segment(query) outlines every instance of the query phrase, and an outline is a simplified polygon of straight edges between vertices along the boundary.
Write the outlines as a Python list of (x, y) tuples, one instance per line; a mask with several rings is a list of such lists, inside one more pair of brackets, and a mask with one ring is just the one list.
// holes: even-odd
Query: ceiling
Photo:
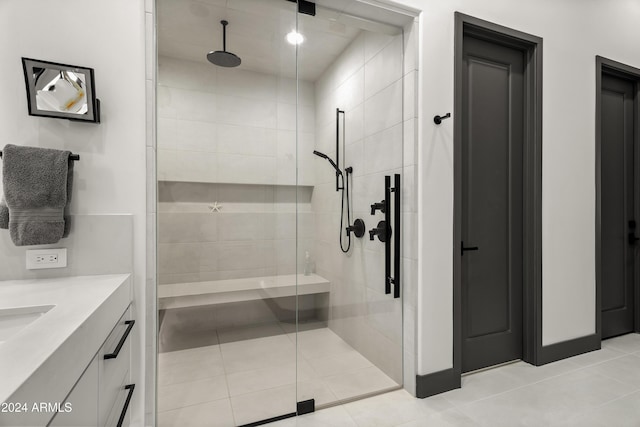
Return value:
[[(158, 25), (157, 34), (159, 55), (210, 64), (206, 61), (206, 54), (213, 50), (222, 50), (222, 29), (221, 20), (225, 19), (230, 23), (227, 27), (227, 50), (236, 54), (243, 60), (239, 68), (286, 77), (296, 77), (296, 48), (285, 40), (286, 34), (296, 28), (296, 17), (299, 32), (304, 35), (305, 40), (298, 49), (298, 71), (300, 79), (315, 82), (363, 29), (367, 29), (390, 33), (400, 31), (399, 25), (407, 22), (408, 16), (360, 3), (354, 0), (321, 0), (315, 17), (296, 13), (297, 4), (286, 0), (157, 0)], [(354, 8), (358, 17), (354, 18)]]

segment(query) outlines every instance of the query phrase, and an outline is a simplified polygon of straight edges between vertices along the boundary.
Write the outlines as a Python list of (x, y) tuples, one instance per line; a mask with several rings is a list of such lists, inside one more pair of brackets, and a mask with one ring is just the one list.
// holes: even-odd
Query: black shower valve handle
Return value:
[(369, 231), (370, 240), (374, 240), (374, 238), (377, 234), (379, 240), (382, 242), (386, 242), (391, 236), (391, 229), (387, 224), (385, 220), (378, 222), (377, 227), (370, 230)]
[(371, 204), (371, 215), (375, 215), (376, 211), (379, 210), (383, 213), (385, 213), (385, 201), (383, 200), (380, 202)]
[(361, 238), (364, 234), (366, 229), (366, 226), (363, 220), (358, 218), (354, 221), (353, 225), (346, 227), (346, 231), (348, 236), (353, 232), (357, 238)]

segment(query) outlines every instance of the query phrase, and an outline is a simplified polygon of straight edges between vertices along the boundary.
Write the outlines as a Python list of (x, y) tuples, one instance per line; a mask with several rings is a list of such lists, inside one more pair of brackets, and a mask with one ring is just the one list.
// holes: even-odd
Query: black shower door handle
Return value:
[[(387, 238), (385, 241), (385, 294), (391, 294), (391, 286), (393, 279), (391, 276), (391, 239)], [(388, 230), (391, 229), (390, 214), (391, 216), (390, 208), (391, 186), (390, 182), (391, 178), (390, 176), (385, 176), (385, 197), (382, 202), (384, 206), (382, 210), (385, 215), (385, 219), (384, 223)], [(386, 234), (390, 236), (390, 233)]]
[(400, 174), (394, 174), (394, 187), (391, 186), (391, 176), (385, 176), (385, 197), (384, 204), (385, 222), (390, 232), (391, 230), (391, 204), (390, 200), (392, 192), (394, 195), (394, 208), (393, 229), (395, 229), (391, 234), (393, 238), (394, 250), (394, 263), (393, 276), (391, 276), (391, 239), (387, 238), (385, 242), (385, 294), (390, 294), (392, 284), (393, 286), (393, 294), (394, 298), (400, 298), (400, 238), (401, 234), (400, 225), (401, 211), (400, 213), (401, 202), (400, 197), (401, 193), (400, 184)]

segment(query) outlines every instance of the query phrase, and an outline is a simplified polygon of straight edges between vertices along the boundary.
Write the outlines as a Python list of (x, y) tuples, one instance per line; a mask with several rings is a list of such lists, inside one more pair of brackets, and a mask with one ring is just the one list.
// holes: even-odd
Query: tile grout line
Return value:
[[(633, 391), (608, 401), (599, 403), (591, 407), (590, 410), (595, 410), (603, 407), (617, 401), (625, 398), (634, 394), (636, 394), (640, 393), (640, 388), (638, 388)], [(570, 421), (576, 418), (581, 415), (583, 414), (581, 413), (577, 414), (573, 414), (567, 421)]]
[(158, 411), (158, 414), (161, 414), (178, 410), (180, 410), (191, 407), (206, 404), (213, 402), (218, 402), (224, 400), (229, 400), (229, 397), (221, 397), (223, 398), (209, 400), (202, 402), (195, 403), (186, 405), (179, 407), (161, 411)]
[(218, 344), (218, 350), (220, 354), (221, 362), (224, 375), (226, 390), (227, 388), (227, 399), (229, 403), (229, 407), (231, 412), (231, 416), (233, 420), (234, 425), (237, 425), (235, 413), (234, 408), (232, 403), (230, 390), (228, 382), (228, 376), (222, 350), (222, 345), (218, 329), (215, 329), (215, 332)]
[(490, 396), (485, 396), (479, 399), (461, 404), (456, 404), (444, 396), (443, 397), (450, 403), (455, 407), (462, 407), (498, 396), (533, 385), (552, 379), (560, 377), (567, 374), (579, 371), (588, 367), (589, 366), (580, 366), (559, 374), (550, 376), (530, 383), (525, 384), (506, 390), (497, 393)]
[[(569, 370), (561, 374), (556, 375), (537, 381), (505, 391), (470, 402), (460, 405), (456, 405), (447, 399), (450, 403), (454, 404), (454, 408), (461, 408), (499, 396), (518, 390), (534, 385), (539, 384), (548, 380), (555, 379), (568, 374), (573, 373), (616, 359), (627, 356), (628, 354), (591, 365)], [(627, 386), (629, 385), (605, 374), (602, 374), (597, 372), (593, 372), (589, 375), (595, 375), (614, 381), (619, 384)], [(606, 404), (618, 399), (619, 398), (615, 398), (604, 402), (597, 406), (599, 406)], [(640, 390), (639, 388), (628, 394), (632, 394)], [(464, 415), (471, 418), (467, 413), (461, 410)]]

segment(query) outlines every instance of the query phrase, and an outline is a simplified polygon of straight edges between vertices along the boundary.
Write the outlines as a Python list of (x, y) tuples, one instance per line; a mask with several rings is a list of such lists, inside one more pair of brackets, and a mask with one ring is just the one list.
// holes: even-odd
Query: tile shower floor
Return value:
[(520, 362), (465, 376), (462, 382), (462, 388), (426, 399), (415, 399), (404, 389), (323, 410), (310, 414), (269, 424), (269, 427), (316, 426), (347, 427), (503, 427), (640, 427), (640, 334), (630, 334), (602, 342), (602, 349), (539, 367)]
[[(207, 345), (160, 353), (158, 360), (158, 427), (225, 426), (240, 425), (296, 411), (294, 402), (314, 398), (317, 406), (338, 401), (347, 401), (361, 395), (383, 390), (391, 390), (398, 387), (396, 383), (328, 328), (315, 324), (305, 324), (306, 329), (297, 334), (297, 343), (300, 356), (296, 362), (296, 336), (291, 325), (278, 323), (254, 327), (208, 332)], [(185, 336), (183, 340), (201, 343), (202, 338)], [(189, 347), (189, 342), (181, 342), (180, 347)]]

